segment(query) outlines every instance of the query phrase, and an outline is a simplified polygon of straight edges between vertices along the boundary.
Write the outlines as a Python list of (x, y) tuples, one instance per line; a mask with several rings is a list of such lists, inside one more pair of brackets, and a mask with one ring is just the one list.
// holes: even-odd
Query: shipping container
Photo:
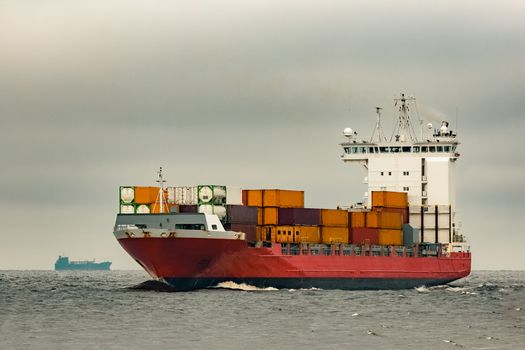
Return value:
[(372, 191), (372, 207), (378, 207), (401, 208), (406, 208), (408, 205), (408, 197), (406, 192), (377, 191)]
[(349, 228), (345, 227), (321, 226), (321, 237), (322, 243), (326, 244), (339, 243), (348, 243), (348, 229)]
[[(161, 213), (161, 204), (160, 202), (150, 203), (150, 213)], [(169, 213), (171, 208), (172, 206), (173, 208), (174, 204), (169, 204), (165, 202), (164, 202), (163, 206), (163, 210), (162, 213)]]
[(258, 207), (257, 210), (257, 223), (259, 226), (263, 226), (264, 225), (263, 221), (263, 217), (264, 211), (262, 207)]
[(375, 208), (371, 211), (366, 213), (366, 226), (371, 228), (390, 229), (401, 229), (403, 224), (403, 217), (401, 213), (397, 212), (391, 212), (384, 210), (379, 210)]
[(262, 228), (263, 241), (267, 241), (276, 242), (276, 226), (270, 225), (266, 225), (268, 226), (261, 226)]
[(264, 227), (262, 226), (256, 226), (256, 237), (257, 241), (264, 241), (265, 239), (264, 231)]
[(298, 231), (299, 233), (298, 238), (296, 234), (296, 243), (313, 243), (317, 244), (321, 242), (321, 236), (320, 227), (318, 226), (296, 226), (295, 228), (296, 232)]
[(322, 226), (341, 227), (348, 227), (349, 214), (347, 210), (329, 209), (320, 209), (320, 223)]
[(278, 208), (274, 207), (266, 207), (264, 208), (263, 209), (263, 225), (277, 225), (278, 223)]
[[(294, 242), (294, 238), (296, 234), (296, 229), (292, 226), (277, 226), (276, 229), (276, 242), (281, 243), (290, 243)], [(299, 231), (297, 231), (298, 235)]]
[(238, 205), (226, 205), (226, 223), (237, 223), (252, 224), (256, 225), (258, 222), (258, 208), (254, 207)]
[(252, 224), (230, 223), (232, 224), (227, 224), (225, 225), (225, 229), (229, 231), (241, 232), (245, 232), (245, 237), (247, 242), (253, 243), (257, 241), (257, 226), (254, 224)]
[(139, 214), (149, 214), (150, 212), (150, 205), (148, 204), (140, 204), (136, 206), (136, 208), (135, 212)]
[(265, 207), (296, 208), (304, 208), (304, 191), (286, 190), (272, 189), (268, 189), (263, 191), (262, 196), (262, 206)]
[(148, 204), (156, 202), (159, 198), (159, 187), (144, 187), (136, 186), (134, 189), (134, 202), (138, 204)]
[(355, 244), (362, 244), (379, 245), (379, 230), (375, 228), (361, 228), (349, 228), (349, 239), (350, 243)]
[(278, 208), (278, 225), (299, 225), (316, 226), (320, 225), (320, 209), (302, 208)]
[(121, 204), (120, 207), (120, 211), (118, 211), (122, 214), (131, 214), (135, 213), (135, 206), (131, 204)]
[(182, 213), (197, 213), (198, 211), (198, 206), (196, 205), (179, 205), (179, 212)]
[(134, 200), (134, 187), (130, 186), (121, 186), (119, 189), (120, 203), (125, 204), (130, 204), (135, 201)]
[(212, 215), (211, 214), (215, 215), (222, 221), (224, 221), (226, 217), (226, 207), (222, 205), (218, 204), (202, 204), (198, 205), (198, 212)]
[(263, 190), (244, 190), (246, 194), (246, 201), (245, 205), (250, 206), (263, 207), (263, 202), (262, 198), (263, 194)]
[(355, 228), (365, 228), (366, 226), (366, 212), (360, 211), (351, 211), (353, 212), (349, 212), (350, 227)]
[(409, 222), (409, 209), (408, 207), (404, 208), (384, 208), (386, 207), (381, 208), (377, 207), (373, 209), (377, 211), (386, 212), (399, 213), (402, 217), (402, 223), (404, 224), (408, 224)]
[(408, 224), (404, 224), (403, 227), (403, 243), (404, 245), (409, 247), (415, 244), (420, 243), (420, 233), (419, 229), (415, 228)]
[(226, 204), (229, 205), (243, 205), (242, 191), (240, 187), (228, 186), (226, 186)]
[(399, 246), (403, 245), (403, 231), (398, 229), (399, 230), (385, 229), (379, 229), (379, 244), (382, 245), (392, 245)]

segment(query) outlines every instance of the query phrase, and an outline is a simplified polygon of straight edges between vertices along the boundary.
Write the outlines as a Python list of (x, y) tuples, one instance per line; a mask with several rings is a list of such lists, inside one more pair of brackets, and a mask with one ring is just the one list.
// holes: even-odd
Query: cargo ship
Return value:
[(227, 281), (252, 285), (258, 287), (344, 289), (400, 289), (445, 284), (469, 275), (471, 268), (471, 249), (457, 226), (455, 189), (455, 164), (459, 157), (457, 136), (444, 120), (438, 128), (418, 120), (422, 130), (416, 131), (411, 120), (411, 108), (415, 103), (415, 99), (402, 95), (394, 101), (399, 112), (391, 138), (386, 138), (382, 128), (381, 108), (376, 108), (377, 119), (371, 138), (361, 139), (352, 128), (344, 128), (341, 160), (346, 163), (363, 165), (367, 174), (363, 182), (368, 187), (362, 199), (355, 204), (329, 209), (305, 208), (303, 191), (275, 189), (243, 189), (219, 185), (165, 187), (161, 167), (157, 187), (121, 186), (119, 190), (119, 209), (114, 228), (114, 236), (137, 263), (153, 277), (181, 291), (212, 287)]
[(59, 256), (55, 264), (55, 271), (85, 271), (102, 270), (106, 271), (110, 270), (111, 262), (108, 261), (97, 263), (93, 260), (89, 261), (70, 261), (68, 256)]

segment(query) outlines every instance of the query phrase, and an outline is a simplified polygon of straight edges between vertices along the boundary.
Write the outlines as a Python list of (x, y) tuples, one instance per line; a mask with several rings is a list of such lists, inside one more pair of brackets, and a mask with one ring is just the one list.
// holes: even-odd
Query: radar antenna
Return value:
[(405, 94), (402, 93), (400, 98), (394, 99), (395, 103), (394, 105), (397, 106), (399, 105), (399, 112), (400, 112), (398, 120), (394, 128), (394, 131), (390, 140), (391, 142), (395, 136), (395, 141), (403, 141), (407, 140), (407, 138), (411, 141), (417, 141), (417, 137), (412, 126), (409, 113), (410, 109), (409, 104), (413, 102), (415, 103), (415, 98), (411, 97), (405, 97)]
[[(376, 111), (377, 117), (376, 124), (373, 131), (372, 135), (370, 139), (370, 143), (374, 141), (374, 136), (378, 136), (377, 137), (377, 142), (383, 142), (387, 141), (387, 140), (383, 132), (381, 122), (381, 112), (382, 108), (380, 107), (376, 107)], [(377, 131), (377, 135), (376, 134)]]

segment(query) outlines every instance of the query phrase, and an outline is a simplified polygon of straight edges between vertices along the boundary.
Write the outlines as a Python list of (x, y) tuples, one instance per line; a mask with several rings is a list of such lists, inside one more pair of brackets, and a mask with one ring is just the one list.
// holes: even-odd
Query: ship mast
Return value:
[(399, 105), (399, 110), (400, 114), (392, 135), (390, 141), (405, 141), (418, 142), (417, 137), (412, 125), (409, 114), (410, 109), (408, 104), (416, 100), (412, 97), (407, 97), (402, 93), (400, 98), (394, 99), (395, 103), (394, 105), (397, 106)]
[(160, 213), (164, 213), (164, 183), (167, 181), (163, 179), (162, 168), (163, 167), (160, 167), (158, 172), (158, 176), (159, 178), (155, 181), (160, 184), (158, 185), (160, 186), (158, 195), (157, 200), (157, 202), (160, 202)]
[(376, 124), (372, 133), (372, 135), (370, 139), (370, 142), (374, 142), (374, 137), (377, 131), (377, 141), (375, 142), (386, 142), (387, 140), (383, 132), (381, 122), (381, 112), (382, 108), (380, 107), (376, 107), (376, 113), (377, 115)]

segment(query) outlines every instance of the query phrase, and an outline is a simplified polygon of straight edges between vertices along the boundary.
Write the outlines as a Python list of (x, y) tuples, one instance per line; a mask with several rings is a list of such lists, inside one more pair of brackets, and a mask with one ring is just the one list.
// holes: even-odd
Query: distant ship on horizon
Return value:
[(70, 270), (79, 271), (89, 271), (98, 270), (109, 271), (112, 263), (108, 261), (97, 263), (93, 260), (79, 261), (70, 261), (68, 256), (59, 256), (55, 264), (55, 271), (72, 271)]

